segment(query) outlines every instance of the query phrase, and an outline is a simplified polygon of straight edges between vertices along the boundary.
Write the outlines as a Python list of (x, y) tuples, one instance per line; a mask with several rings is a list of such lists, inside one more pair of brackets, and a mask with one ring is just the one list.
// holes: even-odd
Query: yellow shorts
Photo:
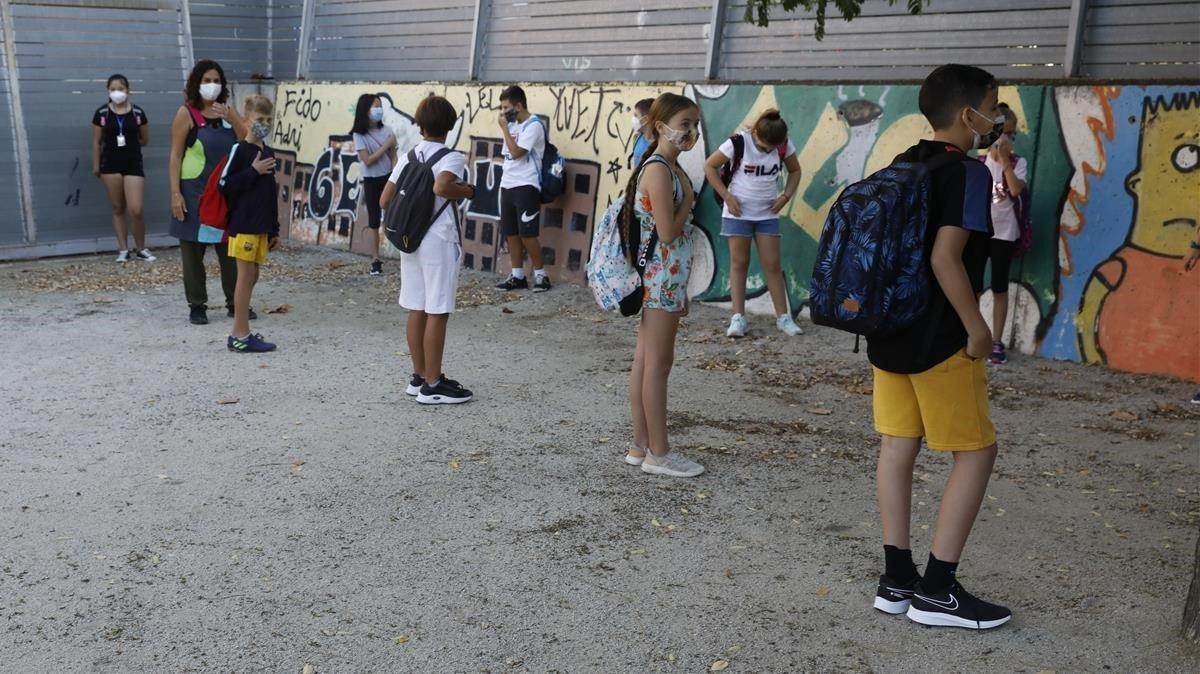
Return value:
[(875, 368), (873, 400), (875, 428), (881, 434), (905, 438), (925, 438), (930, 449), (945, 451), (967, 451), (987, 448), (996, 443), (996, 433), (989, 414), (985, 359), (974, 360), (965, 355), (965, 348), (927, 371), (911, 375), (892, 373)]
[(261, 265), (266, 263), (269, 245), (268, 234), (241, 234), (230, 237), (228, 243), (228, 255), (236, 259), (252, 262)]

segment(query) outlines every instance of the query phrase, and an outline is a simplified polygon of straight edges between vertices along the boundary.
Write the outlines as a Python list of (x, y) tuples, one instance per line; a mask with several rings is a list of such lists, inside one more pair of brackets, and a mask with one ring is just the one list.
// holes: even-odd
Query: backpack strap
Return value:
[[(445, 156), (454, 151), (448, 147), (443, 147), (423, 162), (419, 162), (416, 158), (416, 149), (410, 150), (409, 157), (410, 161), (414, 161), (421, 163), (432, 171), (432, 167)], [(452, 203), (456, 203), (458, 200), (445, 199), (441, 207), (435, 212), (430, 221), (431, 223), (436, 222), (441, 215)], [(458, 227), (458, 222), (457, 209), (454, 210), (456, 227)]]
[(189, 111), (194, 127), (199, 128), (204, 126), (207, 122), (207, 120), (200, 111), (189, 103), (185, 103), (185, 106)]

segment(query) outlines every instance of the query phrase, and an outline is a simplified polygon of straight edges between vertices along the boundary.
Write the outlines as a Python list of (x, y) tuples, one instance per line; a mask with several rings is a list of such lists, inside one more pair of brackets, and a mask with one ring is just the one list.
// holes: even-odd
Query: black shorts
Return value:
[(100, 166), (100, 174), (118, 174), (126, 176), (131, 176), (144, 177), (143, 161), (141, 157), (115, 157), (111, 158), (102, 156)]
[(1017, 242), (1000, 240), (993, 238), (990, 243), (989, 257), (991, 261), (991, 288), (993, 293), (1000, 294), (1008, 292), (1011, 264)]
[(541, 197), (539, 188), (527, 185), (502, 189), (500, 199), (500, 224), (501, 232), (504, 237), (519, 236), (526, 238), (533, 238), (538, 236), (540, 232)]
[(379, 176), (377, 177), (363, 177), (364, 198), (368, 216), (367, 227), (373, 229), (379, 229), (381, 225), (381, 214), (380, 199), (389, 176)]

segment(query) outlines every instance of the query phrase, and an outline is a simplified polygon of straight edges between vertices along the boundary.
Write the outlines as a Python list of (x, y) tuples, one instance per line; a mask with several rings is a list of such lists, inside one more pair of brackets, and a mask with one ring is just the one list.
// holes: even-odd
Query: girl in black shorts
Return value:
[(109, 102), (95, 110), (93, 117), (93, 174), (101, 179), (110, 198), (113, 225), (118, 244), (119, 253), (116, 262), (128, 262), (129, 254), (125, 216), (127, 210), (132, 220), (133, 237), (136, 245), (134, 256), (139, 260), (152, 261), (156, 259), (145, 246), (144, 203), (144, 174), (141, 148), (149, 142), (148, 120), (145, 113), (140, 107), (129, 102), (129, 82), (123, 75), (115, 74), (108, 79), (107, 86)]
[(374, 258), (370, 270), (371, 275), (382, 274), (382, 266), (378, 253), (380, 243), (379, 230), (381, 223), (380, 197), (397, 160), (397, 140), (392, 130), (383, 124), (384, 110), (382, 99), (374, 94), (361, 94), (357, 103), (354, 123), (351, 133), (361, 164), (360, 168), (363, 196), (368, 216), (367, 225), (362, 231), (368, 249)]

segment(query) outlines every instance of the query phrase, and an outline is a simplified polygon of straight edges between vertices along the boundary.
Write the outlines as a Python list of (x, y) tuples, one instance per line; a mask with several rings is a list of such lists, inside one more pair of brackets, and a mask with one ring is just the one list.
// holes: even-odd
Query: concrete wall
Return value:
[[(1200, 270), (1184, 275), (1181, 264), (1200, 215), (1200, 85), (1104, 87), (1008, 86), (1000, 92), (1021, 118), (1016, 152), (1028, 157), (1035, 229), (1035, 249), (1014, 263), (1011, 290), (1014, 318), (1007, 338), (1022, 352), (1105, 364), (1129, 371), (1165, 373), (1200, 381)], [(619, 84), (527, 85), (531, 110), (550, 119), (551, 139), (568, 160), (568, 193), (545, 208), (543, 245), (554, 278), (581, 283), (594, 222), (629, 179), (630, 113), (636, 100), (670, 90), (693, 97), (701, 105), (703, 142), (681, 159), (697, 186), (702, 186), (702, 160), (726, 137), (766, 107), (779, 107), (788, 121), (804, 172), (799, 191), (784, 216), (785, 277), (793, 309), (804, 306), (818, 234), (829, 208), (844, 187), (883, 166), (930, 129), (916, 109), (917, 86)], [(358, 95), (377, 92), (388, 100), (387, 121), (406, 151), (420, 139), (410, 117), (420, 99), (432, 92), (449, 98), (461, 115), (449, 142), (465, 154), (479, 197), (466, 206), (464, 233), (467, 267), (503, 273), (509, 270), (496, 225), (499, 172), (498, 85), (349, 83), (331, 84), (299, 82), (279, 84), (274, 142), (284, 160), (280, 173), (283, 226), (293, 239), (359, 251), (359, 234), (365, 223), (355, 151), (348, 133)], [(695, 210), (701, 231), (691, 288), (692, 296), (717, 303), (728, 299), (728, 254), (719, 237), (719, 212), (706, 187)], [(766, 302), (765, 286), (753, 263), (749, 282), (753, 305)]]

